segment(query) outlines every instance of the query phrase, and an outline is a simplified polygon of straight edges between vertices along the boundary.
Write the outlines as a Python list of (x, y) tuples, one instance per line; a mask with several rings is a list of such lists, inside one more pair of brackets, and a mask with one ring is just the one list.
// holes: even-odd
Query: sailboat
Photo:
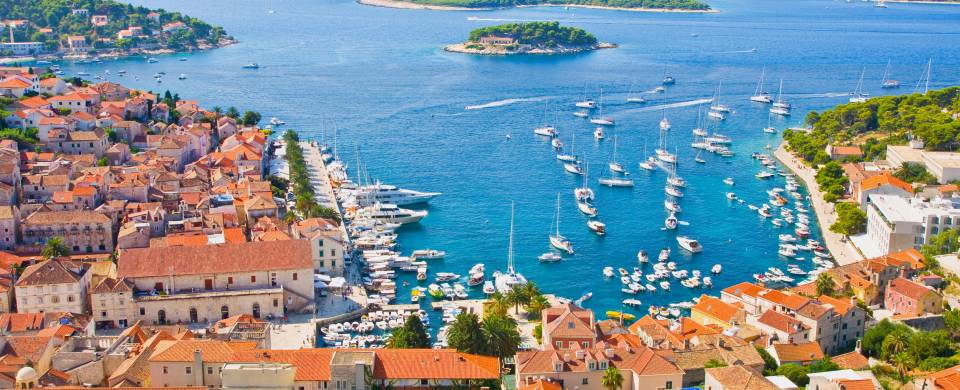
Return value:
[(594, 200), (595, 196), (594, 192), (588, 185), (588, 180), (589, 166), (588, 164), (583, 176), (583, 180), (582, 187), (575, 188), (574, 191), (575, 198), (579, 201), (590, 201)]
[(556, 159), (564, 162), (575, 163), (577, 162), (577, 157), (574, 153), (575, 141), (575, 134), (571, 133), (571, 144), (569, 153), (565, 153), (561, 150), (557, 150)]
[(705, 164), (706, 162), (707, 161), (702, 158), (701, 159), (701, 154), (703, 150), (704, 149), (699, 149), (697, 154), (694, 159), (696, 163)]
[(922, 91), (924, 95), (928, 92), (931, 75), (932, 63), (932, 59), (929, 59), (926, 67), (924, 72), (921, 76), (916, 85), (913, 92), (917, 93), (921, 91), (921, 86), (923, 87)]
[(773, 103), (773, 107), (769, 111), (770, 113), (779, 115), (784, 116), (790, 116), (790, 104), (783, 99), (782, 94), (782, 90), (783, 82), (781, 78), (779, 85), (779, 88), (776, 101)]
[(555, 220), (555, 233), (549, 236), (550, 245), (559, 250), (571, 255), (574, 254), (574, 250), (570, 241), (560, 234), (559, 228), (560, 220), (560, 195), (558, 192), (557, 197)]
[[(639, 163), (640, 168), (649, 171), (653, 171), (656, 169), (654, 165), (656, 160), (653, 156), (648, 156), (646, 160)], [(645, 140), (644, 144), (643, 155), (646, 156), (647, 150), (647, 145)]]
[(534, 129), (534, 134), (547, 137), (557, 137), (557, 132), (555, 128), (547, 123), (547, 116), (549, 104), (548, 100), (545, 105), (543, 117), (543, 121), (542, 125)]
[(665, 109), (663, 112), (662, 118), (659, 123), (659, 127), (661, 131), (666, 131), (670, 130), (671, 126), (671, 125), (670, 121), (666, 118), (665, 113)]
[(768, 104), (773, 102), (773, 100), (769, 93), (765, 92), (763, 88), (764, 81), (765, 75), (765, 66), (764, 66), (761, 73), (761, 76), (754, 93), (750, 98), (751, 102), (755, 102)]
[(863, 91), (863, 79), (865, 71), (865, 67), (861, 72), (855, 91), (850, 95), (853, 95), (849, 98), (849, 102), (854, 103), (863, 103), (867, 101), (869, 95)]
[(722, 80), (719, 84), (714, 97), (713, 103), (710, 107), (711, 112), (712, 111), (724, 113), (732, 111), (727, 105), (721, 104), (719, 100), (720, 96), (720, 92), (722, 87)]
[(603, 91), (601, 87), (600, 91), (600, 95), (599, 112), (597, 116), (590, 119), (590, 122), (597, 125), (606, 126), (613, 126), (616, 124), (612, 118), (603, 116)]
[(496, 290), (502, 293), (506, 293), (512, 290), (515, 286), (527, 284), (527, 281), (523, 275), (516, 271), (514, 267), (513, 254), (514, 222), (514, 203), (511, 201), (511, 219), (509, 235), (507, 272), (494, 272), (495, 286)]
[(768, 123), (767, 127), (763, 128), (763, 132), (766, 133), (772, 134), (776, 133), (776, 128), (772, 127), (771, 122), (771, 117), (768, 113)]
[(630, 88), (628, 92), (628, 96), (626, 100), (629, 103), (646, 103), (646, 100), (644, 99), (642, 95), (636, 95), (634, 90), (635, 84), (635, 79), (631, 84)]
[(882, 79), (881, 83), (881, 87), (886, 89), (893, 88), (900, 88), (900, 83), (898, 80), (890, 79), (890, 72), (891, 64), (888, 59), (888, 63), (885, 68)]
[(583, 99), (575, 103), (575, 106), (579, 108), (592, 109), (596, 107), (596, 102), (591, 99), (587, 98), (587, 86), (585, 83), (584, 88)]
[(676, 163), (676, 156), (668, 151), (665, 144), (666, 143), (665, 138), (666, 129), (662, 126), (661, 126), (659, 143), (658, 147), (655, 151), (657, 158), (661, 161), (668, 163)]
[(624, 168), (622, 164), (618, 162), (617, 157), (618, 139), (616, 135), (614, 138), (614, 146), (613, 157), (612, 161), (608, 165), (610, 170), (615, 173), (623, 173), (625, 172)]

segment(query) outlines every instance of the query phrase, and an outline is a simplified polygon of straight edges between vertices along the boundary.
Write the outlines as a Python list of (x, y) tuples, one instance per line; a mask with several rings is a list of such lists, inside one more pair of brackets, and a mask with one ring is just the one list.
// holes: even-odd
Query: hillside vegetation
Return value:
[(548, 4), (561, 5), (574, 5), (628, 8), (695, 10), (711, 10), (709, 5), (697, 0), (412, 0), (412, 3), (444, 6), (474, 8), (497, 8), (528, 5)]
[(589, 46), (599, 43), (596, 37), (580, 28), (560, 26), (558, 22), (531, 22), (527, 23), (513, 23), (481, 28), (472, 30), (467, 41), (478, 42), (481, 37), (496, 35), (513, 37), (518, 43), (537, 47), (550, 48), (561, 46)]

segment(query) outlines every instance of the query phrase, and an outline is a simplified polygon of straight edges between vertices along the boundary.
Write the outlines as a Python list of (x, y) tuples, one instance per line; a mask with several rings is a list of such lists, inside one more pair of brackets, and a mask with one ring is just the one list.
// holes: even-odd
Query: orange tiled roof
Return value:
[(838, 388), (845, 390), (876, 390), (877, 388), (872, 379), (860, 379), (858, 380), (843, 380), (836, 382), (840, 387)]
[(776, 355), (782, 364), (788, 362), (804, 362), (822, 359), (824, 355), (818, 343), (816, 342), (805, 342), (807, 343), (793, 344), (773, 344), (771, 347), (776, 351)]
[(542, 380), (538, 380), (532, 383), (520, 386), (517, 390), (562, 390), (562, 386), (558, 382), (554, 381)]
[[(177, 246), (127, 249), (120, 254), (118, 275), (122, 277), (140, 277), (169, 275), (171, 271), (182, 275), (239, 272), (248, 272), (260, 270), (272, 270), (312, 268), (310, 242), (302, 240), (289, 240), (287, 241), (253, 242), (197, 246)], [(269, 253), (270, 257), (264, 257), (262, 253)]]
[(913, 247), (909, 249), (888, 254), (885, 258), (888, 263), (899, 266), (907, 265), (916, 270), (921, 269), (925, 267), (924, 258), (923, 254)]
[(932, 381), (936, 390), (956, 390), (960, 389), (960, 364), (928, 375), (923, 379)]
[(0, 88), (8, 89), (20, 89), (27, 88), (31, 86), (31, 84), (18, 78), (14, 77), (9, 77), (0, 81)]
[(834, 307), (834, 309), (839, 315), (844, 315), (856, 305), (848, 301), (835, 298), (826, 295), (822, 295), (817, 298), (817, 300), (824, 304), (828, 304)]
[(894, 176), (890, 172), (885, 172), (878, 175), (867, 178), (860, 182), (860, 190), (864, 191), (877, 188), (884, 185), (890, 185), (901, 189), (908, 193), (913, 193), (913, 189), (912, 185)]
[(798, 320), (785, 314), (770, 309), (761, 314), (757, 320), (760, 323), (788, 334), (791, 334), (810, 328)]
[(843, 369), (861, 370), (866, 369), (869, 365), (868, 359), (860, 353), (856, 351), (853, 351), (832, 357), (831, 360)]
[(690, 309), (695, 310), (724, 322), (728, 323), (736, 317), (740, 309), (733, 305), (725, 302), (717, 298), (706, 295), (702, 295), (699, 302)]
[(899, 277), (890, 281), (888, 289), (913, 299), (918, 300), (927, 294), (936, 294), (936, 292), (924, 286), (903, 278)]
[(3, 331), (13, 333), (42, 329), (44, 325), (44, 317), (43, 313), (2, 313), (0, 316), (0, 327)]
[(374, 376), (383, 379), (494, 379), (500, 377), (499, 360), (495, 357), (467, 354), (447, 349), (380, 349), (375, 351), (377, 360), (374, 371)]
[(739, 297), (747, 296), (751, 296), (755, 297), (759, 295), (760, 292), (764, 290), (764, 288), (760, 286), (750, 282), (742, 282), (726, 288), (721, 291)]

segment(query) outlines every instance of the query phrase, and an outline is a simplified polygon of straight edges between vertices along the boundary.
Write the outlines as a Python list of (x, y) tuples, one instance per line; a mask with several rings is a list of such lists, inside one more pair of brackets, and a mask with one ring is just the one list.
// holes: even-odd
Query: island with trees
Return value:
[(492, 9), (529, 6), (555, 6), (593, 8), (651, 12), (715, 12), (708, 4), (698, 0), (356, 0), (361, 4), (376, 6), (395, 8), (446, 10), (463, 10)]
[(10, 28), (13, 33), (13, 44), (7, 31), (0, 35), (0, 57), (66, 57), (79, 58), (96, 55), (117, 56), (125, 55), (167, 53), (214, 48), (230, 44), (235, 41), (222, 28), (180, 13), (121, 3), (111, 0), (54, 0), (50, 1), (10, 0), (0, 2), (0, 13), (5, 24), (4, 29)]
[(480, 28), (471, 31), (468, 38), (465, 42), (446, 46), (445, 50), (453, 52), (488, 55), (533, 54), (554, 54), (575, 53), (607, 48), (614, 48), (615, 44), (601, 42), (593, 35), (580, 28), (562, 26), (557, 22), (529, 22), (527, 23), (514, 23)]

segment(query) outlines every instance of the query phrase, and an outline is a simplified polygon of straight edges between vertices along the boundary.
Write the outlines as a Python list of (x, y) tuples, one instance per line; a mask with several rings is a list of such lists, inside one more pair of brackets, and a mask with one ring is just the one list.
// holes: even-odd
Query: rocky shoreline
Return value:
[(9, 64), (36, 61), (84, 60), (95, 58), (119, 58), (139, 56), (167, 55), (181, 53), (188, 53), (220, 48), (235, 44), (238, 40), (231, 38), (224, 38), (215, 44), (205, 42), (199, 43), (197, 47), (179, 51), (167, 48), (154, 49), (150, 50), (146, 49), (134, 49), (126, 51), (121, 51), (115, 50), (100, 52), (92, 56), (87, 54), (75, 55), (67, 55), (47, 54), (30, 57), (0, 57), (0, 64)]
[(398, 0), (355, 0), (359, 4), (379, 7), (403, 9), (417, 9), (451, 11), (471, 11), (490, 10), (508, 8), (541, 7), (562, 7), (585, 8), (637, 12), (672, 13), (715, 13), (720, 12), (712, 9), (704, 10), (698, 10), (667, 8), (633, 8), (606, 6), (571, 4), (552, 4), (520, 5), (513, 7), (500, 7), (496, 8), (492, 7), (463, 7), (423, 4), (414, 3), (410, 1)]
[[(601, 42), (595, 45), (588, 46), (568, 47), (561, 47), (545, 49), (543, 48), (532, 48), (521, 45), (519, 49), (515, 50), (507, 50), (506, 47), (498, 45), (483, 45), (471, 42), (463, 42), (465, 43), (454, 44), (444, 47), (444, 51), (451, 52), (481, 55), (524, 55), (522, 54), (537, 55), (572, 54), (604, 49), (616, 48), (617, 44)], [(482, 46), (482, 49), (470, 46)]]

